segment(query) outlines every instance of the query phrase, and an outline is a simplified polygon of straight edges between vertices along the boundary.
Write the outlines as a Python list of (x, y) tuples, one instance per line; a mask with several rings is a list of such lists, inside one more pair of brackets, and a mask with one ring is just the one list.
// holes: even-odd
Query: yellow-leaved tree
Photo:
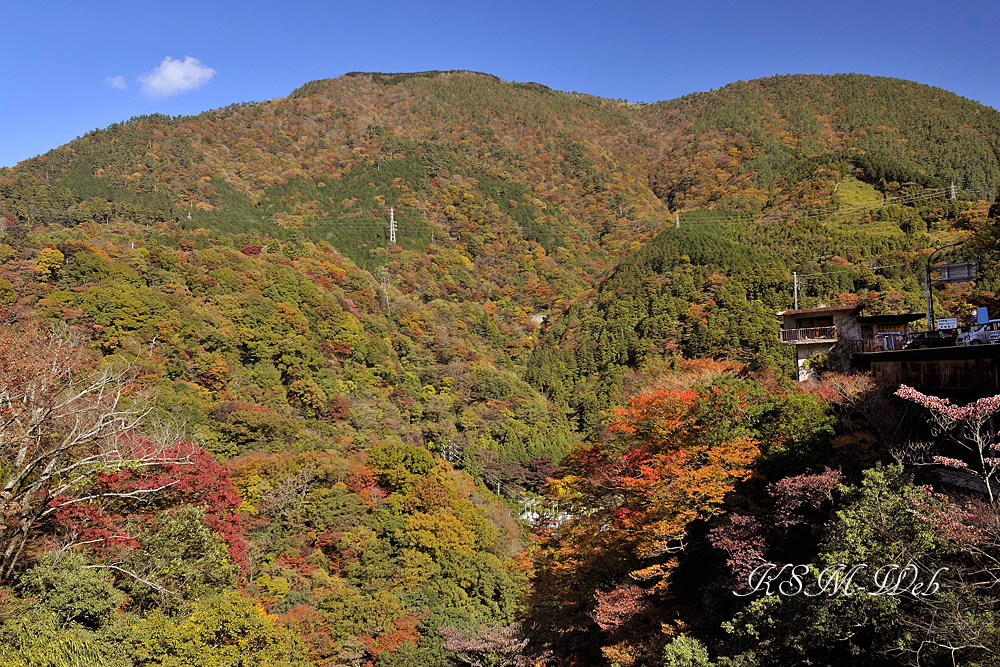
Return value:
[(36, 266), (42, 280), (47, 281), (54, 277), (62, 266), (65, 259), (63, 253), (56, 249), (52, 248), (43, 248), (39, 254)]

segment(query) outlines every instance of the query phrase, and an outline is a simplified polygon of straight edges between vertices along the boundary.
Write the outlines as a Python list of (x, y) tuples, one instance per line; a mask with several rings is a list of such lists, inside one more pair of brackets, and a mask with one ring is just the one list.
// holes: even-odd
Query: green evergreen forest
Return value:
[[(0, 173), (0, 664), (21, 667), (367, 666), (994, 665), (1000, 644), (1000, 511), (990, 497), (931, 482), (920, 462), (990, 474), (1000, 463), (981, 439), (974, 458), (963, 450), (1000, 404), (985, 402), (962, 413), (817, 356), (814, 382), (794, 383), (777, 313), (793, 306), (793, 274), (802, 308), (855, 305), (866, 315), (925, 312), (924, 267), (936, 249), (935, 262), (976, 260), (977, 282), (933, 284), (933, 311), (967, 326), (977, 306), (1000, 314), (1000, 112), (936, 87), (863, 74), (777, 76), (652, 104), (633, 104), (465, 71), (351, 74), (307, 83), (282, 99), (234, 104), (193, 116), (146, 115), (101, 128)], [(892, 594), (787, 595), (760, 579), (760, 566), (802, 564), (797, 576), (810, 583), (840, 563), (866, 563), (855, 584), (884, 572), (914, 579)], [(934, 575), (934, 594), (913, 593)]]

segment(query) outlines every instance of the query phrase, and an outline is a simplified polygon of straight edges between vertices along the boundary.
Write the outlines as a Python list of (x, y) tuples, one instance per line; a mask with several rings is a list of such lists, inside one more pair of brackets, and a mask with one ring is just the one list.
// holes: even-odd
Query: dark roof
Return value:
[(860, 309), (861, 305), (852, 305), (848, 306), (843, 306), (827, 307), (807, 309), (782, 311), (776, 314), (780, 316), (789, 315), (804, 315), (837, 312), (843, 312), (856, 311)]
[(926, 318), (926, 313), (906, 313), (902, 314), (879, 315), (873, 316), (862, 316), (857, 318), (857, 321), (862, 324), (887, 324), (901, 322), (910, 322)]

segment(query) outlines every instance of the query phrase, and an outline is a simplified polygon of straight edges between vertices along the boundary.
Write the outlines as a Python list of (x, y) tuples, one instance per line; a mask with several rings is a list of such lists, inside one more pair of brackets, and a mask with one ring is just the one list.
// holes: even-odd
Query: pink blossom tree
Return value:
[(1000, 457), (996, 456), (1000, 445), (987, 426), (991, 417), (1000, 410), (1000, 395), (980, 399), (966, 406), (953, 405), (949, 400), (923, 394), (906, 385), (901, 385), (895, 395), (927, 408), (930, 414), (929, 422), (935, 437), (946, 439), (971, 453), (974, 460), (972, 466), (966, 461), (943, 456), (932, 456), (933, 463), (969, 471), (984, 482), (991, 502), (994, 498), (991, 482), (1000, 467)]

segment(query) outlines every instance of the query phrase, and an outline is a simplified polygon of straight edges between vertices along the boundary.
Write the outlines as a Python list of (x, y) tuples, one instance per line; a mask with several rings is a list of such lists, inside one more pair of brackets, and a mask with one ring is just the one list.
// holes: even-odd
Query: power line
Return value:
[(760, 218), (757, 222), (772, 221), (777, 222), (792, 219), (798, 221), (819, 218), (826, 218), (844, 215), (849, 215), (866, 211), (886, 208), (890, 206), (917, 202), (942, 198), (943, 190), (939, 192), (927, 192), (909, 196), (885, 200), (879, 204), (863, 204), (831, 211), (816, 213), (803, 212), (799, 213), (794, 211), (771, 217), (767, 216)]
[[(901, 203), (912, 203), (920, 201), (942, 198), (945, 193), (944, 188), (939, 191), (926, 191), (919, 194), (901, 198), (889, 199), (883, 201), (883, 203), (875, 205), (861, 204), (851, 207), (839, 209), (833, 212), (813, 213), (806, 212), (798, 215), (794, 212), (790, 212), (776, 218), (776, 220), (795, 218), (797, 220), (802, 220), (848, 214), (887, 207), (893, 205), (897, 205)], [(766, 219), (765, 215), (760, 221)]]
[(853, 269), (814, 273), (810, 274), (798, 274), (798, 278), (847, 273), (854, 273), (858, 271), (867, 270), (876, 271), (876, 270), (909, 266), (909, 264), (902, 263), (904, 264), (887, 265), (871, 267), (857, 267)]
[(752, 221), (742, 218), (740, 212), (733, 212), (729, 214), (709, 209), (698, 211), (691, 211), (698, 217), (685, 221), (675, 219), (675, 228), (692, 225), (723, 224), (737, 223), (742, 224), (777, 222), (790, 219), (801, 220), (807, 220), (817, 218), (828, 218), (884, 208), (895, 205), (909, 204), (945, 198), (947, 194), (947, 188), (940, 188), (902, 197), (898, 197), (884, 200), (880, 203), (872, 204), (863, 204), (831, 211), (811, 213), (807, 210), (791, 211), (783, 213), (764, 215)]
[(787, 220), (791, 218), (798, 220), (808, 220), (812, 218), (819, 218), (856, 213), (895, 206), (942, 198), (944, 194), (944, 189), (937, 191), (923, 192), (919, 194), (883, 200), (881, 204), (860, 204), (835, 211), (829, 211), (821, 213), (811, 213), (807, 212), (799, 214), (792, 212), (785, 214), (781, 219)]

